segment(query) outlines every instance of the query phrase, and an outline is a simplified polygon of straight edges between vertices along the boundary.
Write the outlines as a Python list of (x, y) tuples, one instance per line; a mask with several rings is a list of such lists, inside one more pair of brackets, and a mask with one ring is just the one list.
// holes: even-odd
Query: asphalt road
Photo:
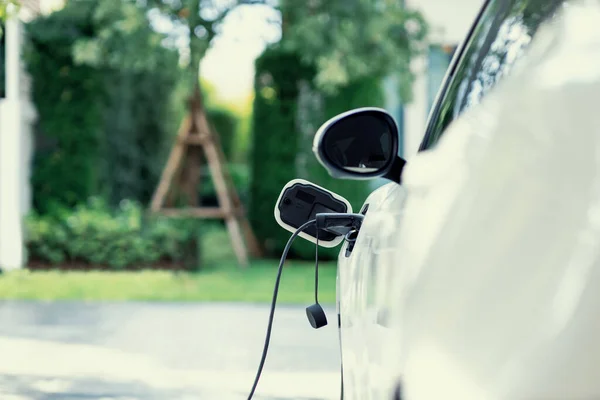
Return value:
[[(0, 400), (140, 400), (245, 399), (253, 381), (262, 349), (269, 310), (267, 306), (232, 304), (78, 303), (0, 302)], [(335, 309), (325, 309), (331, 324), (319, 330), (312, 329), (307, 321), (303, 307), (278, 306), (269, 353), (255, 400), (295, 399), (320, 400), (339, 399), (339, 353)]]

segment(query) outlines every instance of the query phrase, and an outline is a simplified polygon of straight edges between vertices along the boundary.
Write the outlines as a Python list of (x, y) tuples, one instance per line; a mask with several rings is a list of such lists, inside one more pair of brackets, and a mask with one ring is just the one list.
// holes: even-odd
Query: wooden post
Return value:
[[(200, 94), (198, 91), (190, 102), (189, 112), (181, 126), (178, 135), (177, 140), (172, 149), (151, 203), (151, 211), (174, 217), (181, 217), (205, 219), (210, 218), (224, 219), (237, 260), (242, 267), (248, 265), (248, 252), (254, 257), (261, 257), (260, 248), (247, 219), (240, 200), (230, 175), (218, 136), (208, 122), (201, 100)], [(216, 189), (219, 208), (206, 208), (199, 205), (197, 196), (201, 173), (201, 166), (202, 154), (206, 157), (207, 164)], [(187, 197), (188, 207), (183, 209), (174, 209), (170, 203), (168, 208), (164, 208), (167, 197), (176, 189), (181, 189)], [(174, 187), (173, 182), (179, 170), (182, 172), (181, 181), (177, 183), (178, 188)]]
[(151, 210), (154, 212), (158, 212), (162, 207), (165, 199), (171, 189), (171, 185), (179, 169), (185, 151), (184, 140), (187, 136), (191, 128), (191, 116), (187, 115), (180, 126), (176, 141), (170, 153), (166, 164), (162, 172), (160, 180), (152, 199), (151, 204)]

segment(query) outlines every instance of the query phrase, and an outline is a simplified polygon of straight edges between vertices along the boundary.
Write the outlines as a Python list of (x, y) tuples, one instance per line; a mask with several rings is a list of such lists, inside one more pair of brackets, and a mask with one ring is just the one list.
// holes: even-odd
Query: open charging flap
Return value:
[[(294, 179), (285, 185), (277, 201), (274, 212), (275, 218), (279, 225), (293, 234), (300, 226), (309, 221), (316, 218), (316, 214), (321, 213), (352, 213), (352, 208), (348, 200), (337, 194), (310, 182), (302, 179)], [(318, 244), (323, 247), (329, 248), (334, 247), (341, 243), (345, 237), (321, 230), (318, 236)], [(305, 229), (299, 236), (313, 243), (317, 243), (316, 232), (316, 228), (314, 225)]]

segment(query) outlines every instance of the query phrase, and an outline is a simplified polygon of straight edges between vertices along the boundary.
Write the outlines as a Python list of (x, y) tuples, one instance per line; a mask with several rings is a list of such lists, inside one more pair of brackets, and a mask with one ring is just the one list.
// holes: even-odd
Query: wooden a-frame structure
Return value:
[[(249, 256), (260, 257), (261, 251), (248, 220), (228, 169), (218, 135), (208, 122), (202, 103), (200, 91), (197, 89), (189, 104), (189, 111), (179, 129), (176, 141), (173, 146), (151, 202), (151, 211), (168, 216), (204, 219), (221, 219), (225, 220), (233, 248), (240, 266), (247, 266)], [(201, 178), (202, 160), (204, 154), (216, 191), (219, 207), (199, 207), (198, 190)], [(173, 204), (177, 188), (186, 197), (187, 208), (175, 208)]]

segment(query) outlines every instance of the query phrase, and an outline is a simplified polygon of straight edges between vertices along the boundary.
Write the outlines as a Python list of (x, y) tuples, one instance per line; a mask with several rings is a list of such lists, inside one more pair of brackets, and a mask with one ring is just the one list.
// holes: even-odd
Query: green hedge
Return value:
[[(379, 78), (354, 83), (342, 89), (334, 96), (321, 95), (311, 86), (314, 70), (302, 65), (298, 57), (277, 47), (271, 47), (256, 61), (255, 93), (252, 138), (250, 219), (258, 238), (270, 256), (278, 257), (289, 236), (274, 220), (273, 211), (276, 200), (283, 186), (291, 179), (304, 178), (342, 195), (350, 201), (357, 212), (370, 192), (367, 182), (333, 179), (317, 161), (312, 152), (312, 140), (318, 127), (329, 118), (353, 108), (368, 106), (381, 106), (383, 102), (383, 92)], [(308, 84), (309, 90), (322, 101), (312, 110), (306, 110), (303, 123), (308, 125), (308, 132), (298, 119), (300, 82)], [(292, 256), (307, 259), (314, 257), (314, 245), (304, 241), (300, 241), (294, 246)], [(323, 249), (319, 251), (323, 258), (335, 258), (339, 249)]]
[(104, 76), (107, 99), (103, 117), (104, 149), (100, 162), (101, 167), (104, 172), (101, 187), (113, 206), (123, 199), (132, 199), (147, 204), (151, 198), (158, 182), (176, 132), (173, 127), (175, 121), (171, 121), (171, 105), (168, 99), (175, 89), (177, 74), (166, 69), (147, 73), (136, 73), (124, 71), (106, 71)]
[(269, 47), (255, 62), (255, 97), (253, 109), (252, 130), (250, 194), (249, 219), (260, 242), (269, 255), (274, 256), (284, 247), (287, 236), (274, 220), (273, 211), (276, 200), (283, 186), (290, 180), (296, 177), (295, 166), (297, 154), (299, 150), (299, 139), (296, 133), (296, 117), (299, 81), (312, 79), (313, 71), (303, 65), (297, 55), (286, 51), (277, 46)]
[(33, 214), (26, 219), (26, 245), (30, 263), (36, 265), (76, 267), (87, 266), (96, 268), (105, 267), (114, 269), (137, 268), (160, 265), (183, 264), (186, 247), (195, 233), (193, 222), (157, 217), (145, 217), (143, 209), (138, 203), (125, 201), (114, 212), (103, 200), (93, 199), (87, 203), (71, 209), (55, 209), (52, 214), (43, 215)]
[(223, 151), (227, 161), (231, 162), (233, 158), (234, 144), (238, 128), (238, 117), (230, 111), (223, 108), (213, 107), (211, 108), (207, 108), (207, 117), (209, 121), (214, 127), (219, 136)]
[(32, 96), (39, 115), (35, 133), (36, 144), (32, 180), (34, 206), (41, 211), (46, 211), (52, 207), (54, 203), (72, 206), (88, 198), (98, 185), (100, 176), (96, 161), (100, 158), (102, 106), (105, 97), (102, 81), (92, 68), (74, 65), (71, 58), (71, 47), (73, 39), (89, 34), (90, 23), (67, 7), (65, 10), (37, 20), (27, 25), (30, 46), (26, 50), (25, 57), (33, 82)]
[(157, 45), (155, 51), (161, 55), (161, 60), (152, 71), (141, 72), (77, 65), (72, 58), (73, 43), (78, 39), (94, 37), (99, 29), (92, 17), (93, 2), (68, 2), (65, 8), (46, 17), (40, 17), (27, 25), (29, 44), (25, 56), (28, 69), (33, 79), (33, 100), (39, 114), (35, 135), (36, 145), (32, 180), (34, 206), (41, 213), (49, 212), (55, 204), (71, 207), (85, 201), (91, 196), (103, 196), (113, 205), (126, 198), (146, 203), (154, 190), (175, 131), (172, 111), (174, 104), (173, 97), (179, 77), (176, 52)]
[[(229, 172), (242, 203), (247, 203), (249, 188), (249, 169), (247, 165), (243, 164), (230, 164), (228, 166)], [(203, 170), (203, 178), (200, 184), (200, 196), (202, 200), (202, 204), (206, 206), (217, 206), (218, 202), (215, 185), (212, 179), (207, 165)]]

